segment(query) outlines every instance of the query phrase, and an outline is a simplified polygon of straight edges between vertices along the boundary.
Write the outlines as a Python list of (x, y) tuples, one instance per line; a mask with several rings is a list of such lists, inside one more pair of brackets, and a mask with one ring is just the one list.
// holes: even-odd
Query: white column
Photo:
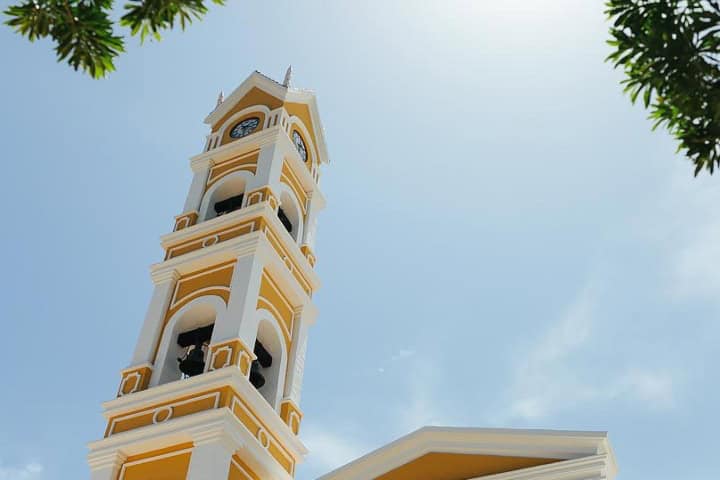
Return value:
[(283, 156), (282, 149), (278, 144), (276, 140), (275, 142), (262, 146), (259, 154), (257, 172), (250, 189), (254, 189), (266, 186), (272, 186), (279, 183), (282, 170)]
[(117, 480), (119, 472), (123, 464), (127, 457), (119, 451), (114, 451), (110, 453), (94, 454), (89, 455), (88, 460), (91, 472), (90, 473), (90, 480)]
[(315, 238), (317, 227), (317, 218), (319, 213), (325, 206), (325, 200), (317, 189), (317, 187), (312, 193), (308, 205), (308, 212), (305, 221), (305, 227), (301, 244), (305, 244), (314, 249), (315, 245)]
[(199, 437), (193, 437), (194, 444), (187, 475), (186, 480), (225, 480), (228, 478), (231, 460), (235, 450), (235, 445), (231, 438), (223, 430), (204, 433)]
[(302, 238), (301, 245), (307, 245), (313, 250), (315, 246), (315, 237), (317, 229), (317, 211), (312, 208), (312, 202), (310, 202), (311, 207), (309, 209)]
[(175, 270), (170, 270), (153, 276), (153, 280), (155, 287), (136, 346), (131, 362), (130, 366), (140, 365), (146, 363), (153, 364), (154, 358), (155, 347), (162, 333), (163, 321), (179, 275)]
[(286, 380), (284, 389), (283, 398), (290, 398), (295, 404), (299, 406), (300, 402), (308, 335), (309, 327), (314, 323), (316, 312), (315, 308), (311, 304), (297, 310), (293, 331), (293, 342), (288, 363)]
[(211, 343), (216, 343), (240, 337), (250, 349), (254, 344), (257, 327), (257, 321), (255, 313), (262, 275), (263, 265), (257, 254), (240, 257), (236, 262), (230, 287), (230, 295), (227, 310), (217, 318), (213, 331)]
[(190, 188), (185, 203), (183, 213), (194, 211), (198, 211), (200, 214), (199, 210), (210, 170), (213, 162), (209, 161), (203, 164), (193, 168), (194, 173)]

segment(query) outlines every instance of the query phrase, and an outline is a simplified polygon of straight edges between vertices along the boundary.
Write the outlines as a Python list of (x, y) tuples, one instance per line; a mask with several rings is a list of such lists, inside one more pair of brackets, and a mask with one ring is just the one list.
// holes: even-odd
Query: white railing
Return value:
[(264, 128), (270, 128), (276, 126), (278, 126), (288, 134), (290, 129), (290, 117), (286, 110), (282, 107), (274, 110), (269, 113), (266, 118)]
[(218, 147), (219, 146), (220, 138), (220, 132), (216, 132), (211, 134), (207, 135), (206, 140), (205, 151), (208, 151)]

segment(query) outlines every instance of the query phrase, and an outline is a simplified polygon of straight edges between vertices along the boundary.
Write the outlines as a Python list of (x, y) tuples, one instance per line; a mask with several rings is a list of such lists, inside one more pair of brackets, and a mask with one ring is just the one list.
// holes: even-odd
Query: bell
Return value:
[(205, 364), (204, 361), (204, 354), (202, 350), (202, 344), (198, 345), (195, 345), (193, 349), (189, 351), (187, 355), (183, 358), (178, 358), (180, 371), (189, 377), (203, 373)]
[(254, 360), (251, 364), (250, 373), (249, 379), (251, 383), (256, 389), (260, 389), (266, 382), (265, 378), (261, 372), (261, 368), (260, 364), (258, 360)]

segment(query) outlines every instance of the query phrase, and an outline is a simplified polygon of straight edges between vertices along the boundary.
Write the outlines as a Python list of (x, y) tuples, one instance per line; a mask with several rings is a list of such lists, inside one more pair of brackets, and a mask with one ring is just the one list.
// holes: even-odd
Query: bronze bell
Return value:
[(265, 378), (261, 372), (261, 368), (259, 360), (253, 360), (251, 364), (250, 373), (249, 379), (251, 383), (256, 389), (260, 389), (266, 382)]
[(204, 354), (202, 350), (202, 344), (194, 345), (194, 348), (187, 353), (184, 358), (178, 358), (180, 371), (184, 374), (190, 377), (203, 373), (205, 365), (204, 360)]

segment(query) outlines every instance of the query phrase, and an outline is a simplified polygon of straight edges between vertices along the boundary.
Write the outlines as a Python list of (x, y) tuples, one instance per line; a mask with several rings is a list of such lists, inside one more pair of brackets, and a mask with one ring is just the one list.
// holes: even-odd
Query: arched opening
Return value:
[(302, 238), (301, 233), (302, 228), (301, 211), (297, 202), (294, 197), (294, 195), (286, 190), (283, 190), (280, 194), (280, 203), (277, 214), (281, 222), (285, 228), (296, 241)]
[(274, 410), (278, 407), (282, 394), (287, 359), (285, 354), (282, 335), (275, 321), (264, 317), (259, 323), (254, 352), (257, 357), (251, 368), (251, 382)]
[(215, 185), (206, 193), (201, 205), (201, 217), (203, 221), (227, 214), (239, 209), (243, 207), (243, 201), (247, 183), (244, 172), (235, 172), (222, 179), (219, 184)]
[(153, 385), (158, 385), (182, 379), (202, 373), (207, 359), (208, 347), (217, 313), (215, 307), (209, 302), (198, 302), (179, 312), (169, 321), (163, 334), (156, 363), (156, 374), (153, 379)]

